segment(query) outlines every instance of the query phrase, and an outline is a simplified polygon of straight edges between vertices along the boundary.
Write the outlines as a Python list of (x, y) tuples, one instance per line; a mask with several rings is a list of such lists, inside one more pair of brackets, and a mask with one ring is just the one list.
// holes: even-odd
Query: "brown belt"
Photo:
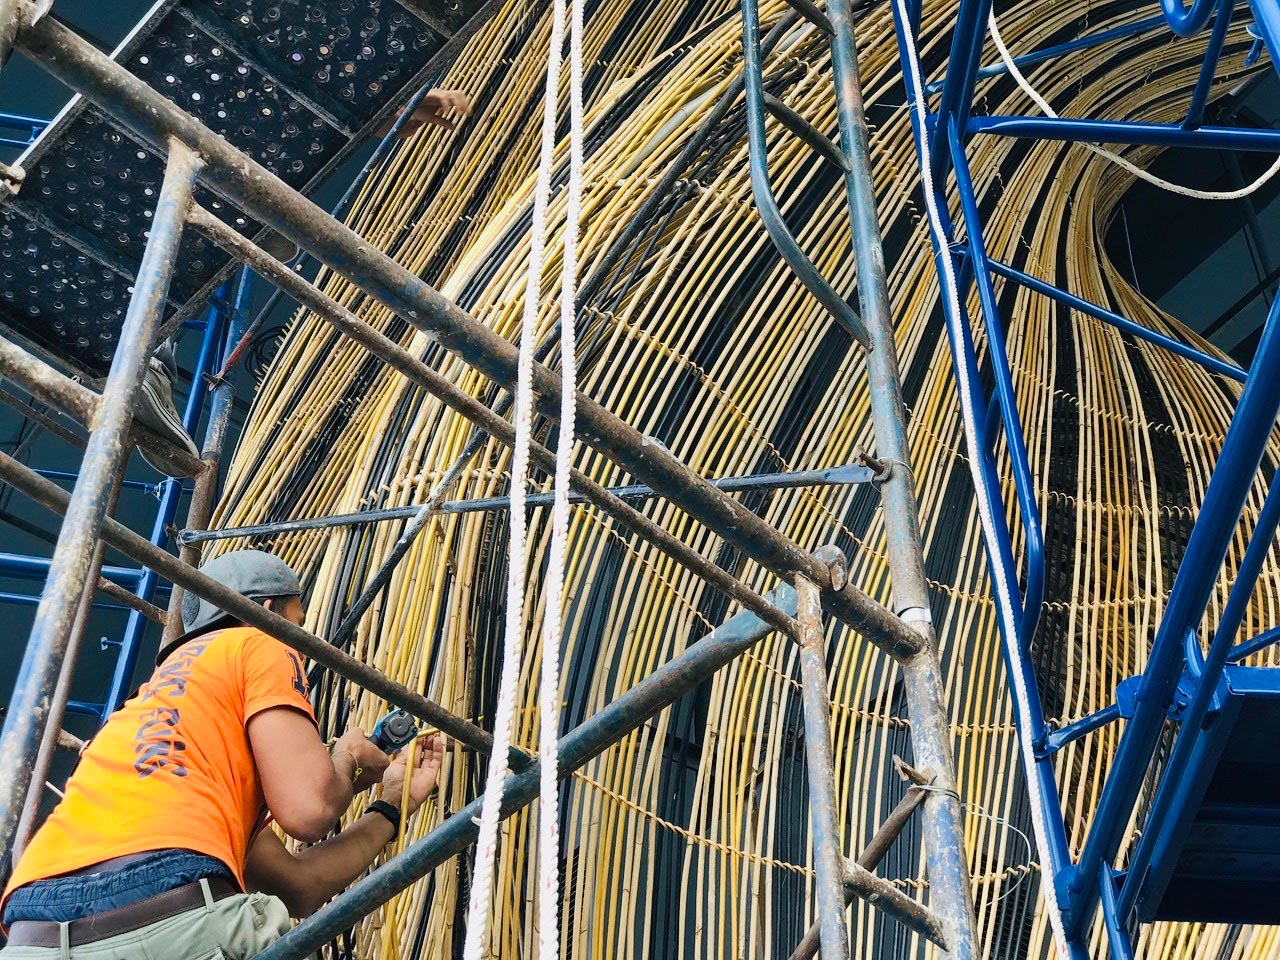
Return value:
[[(76, 947), (132, 931), (206, 905), (201, 885), (198, 880), (119, 908), (69, 922), (69, 947)], [(62, 944), (61, 923), (48, 921), (16, 921), (10, 927), (8, 946), (57, 947)], [(207, 880), (213, 900), (217, 901), (240, 893), (233, 883), (221, 877)]]

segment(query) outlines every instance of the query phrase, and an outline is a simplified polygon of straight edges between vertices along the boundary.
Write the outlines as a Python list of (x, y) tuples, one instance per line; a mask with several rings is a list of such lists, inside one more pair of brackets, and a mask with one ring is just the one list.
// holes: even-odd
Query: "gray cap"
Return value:
[[(260, 601), (274, 597), (301, 596), (302, 590), (298, 576), (290, 567), (277, 557), (265, 552), (256, 550), (240, 550), (218, 556), (200, 567), (200, 572), (224, 586), (253, 600)], [(157, 662), (174, 647), (196, 634), (204, 632), (224, 618), (234, 619), (213, 603), (185, 591), (182, 600), (182, 616), (184, 633), (171, 644), (161, 650)]]

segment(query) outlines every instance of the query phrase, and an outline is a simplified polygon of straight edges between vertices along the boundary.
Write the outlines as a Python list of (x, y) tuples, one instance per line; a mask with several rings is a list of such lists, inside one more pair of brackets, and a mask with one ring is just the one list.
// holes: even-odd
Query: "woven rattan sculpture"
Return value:
[[(743, 112), (739, 102), (579, 308), (579, 387), (710, 477), (849, 464), (871, 443), (863, 362), (848, 338), (779, 261), (751, 204)], [(563, 949), (575, 958), (785, 958), (813, 917), (796, 647), (774, 635), (699, 691), (575, 775), (562, 787)], [(1239, 388), (1017, 287), (997, 286), (1049, 546), (1048, 601), (1035, 646), (1046, 712), (1067, 723), (1108, 702), (1118, 682), (1138, 670)], [(857, 30), (933, 603), (946, 669), (981, 939), (992, 960), (1052, 955), (1014, 733), (927, 235), (918, 206), (918, 176), (889, 10), (866, 8)], [(424, 131), (403, 145), (368, 183), (348, 222), (503, 335), (515, 337), (522, 303), (548, 23), (545, 5), (511, 1), (469, 43), (445, 80), (476, 98), (477, 114), (456, 132)], [(472, 434), (467, 423), (304, 313), (298, 317), (257, 395), (215, 527), (421, 502)], [(588, 5), (582, 265), (589, 277), (741, 67), (741, 27), (733, 0), (610, 0)], [(351, 651), (482, 725), (493, 702), (501, 631), (506, 529), (500, 513), (436, 517), (361, 624)], [(576, 724), (731, 613), (720, 594), (589, 508), (577, 508), (569, 533), (562, 722)], [(992, 255), (1181, 338), (1193, 336), (1142, 299), (1104, 257), (1100, 237), (1131, 176), (1081, 148), (987, 137), (970, 147)], [(835, 621), (829, 639), (837, 772), (849, 853), (861, 846), (904, 791), (891, 760), (910, 753), (894, 665)], [(1157, 31), (1035, 67), (1028, 75), (1059, 111), (1177, 122), (1203, 46)], [(874, 488), (863, 485), (750, 493), (746, 501), (802, 545), (838, 544), (849, 553), (854, 581), (883, 599), (889, 589)], [(804, 144), (773, 127), (771, 165), (782, 206), (801, 244), (845, 295), (855, 289), (842, 187)], [(357, 957), (445, 958), (461, 943), (469, 861), (452, 861), (353, 932)], [(396, 523), (282, 535), (269, 544), (307, 574), (312, 628), (330, 633), (404, 528)], [(532, 955), (536, 855), (528, 810), (507, 822), (502, 832), (491, 951), (504, 959)], [(1023, 2), (1000, 11), (1004, 38), (1015, 52), (1152, 15), (1145, 4), (1062, 2)], [(826, 133), (836, 131), (824, 42), (803, 25), (781, 42), (766, 79), (769, 88)], [(1280, 958), (1277, 930), (1167, 924), (1146, 928), (1139, 955), (1154, 958)], [(1073, 843), (1079, 843), (1119, 731), (1112, 726), (1063, 750), (1057, 768)], [(481, 377), (336, 279), (327, 291), (491, 404), (500, 395)], [(887, 959), (932, 955), (926, 945), (865, 905), (853, 907), (854, 956)], [(664, 501), (649, 501), (645, 512), (762, 590), (772, 581)], [(399, 842), (409, 842), (475, 794), (481, 777), (471, 754), (452, 752), (441, 792)], [(371, 724), (385, 705), (329, 679), (320, 691), (325, 725)], [(474, 497), (505, 493), (508, 451), (490, 443), (472, 463), (452, 495)], [(562, 176), (551, 206), (542, 323), (553, 328), (564, 200)], [(880, 871), (927, 898), (919, 843), (908, 830)], [(950, 34), (951, 4), (926, 3), (921, 56), (936, 77)], [(517, 742), (536, 743), (537, 622), (530, 624)], [(550, 511), (531, 512), (530, 606), (537, 621)], [(1273, 568), (1260, 580), (1248, 628), (1274, 623), (1280, 588)], [(1249, 38), (1233, 28), (1215, 93), (1240, 81)], [(1006, 76), (979, 83), (989, 106), (1034, 110)], [(576, 465), (608, 484), (628, 479), (584, 448)], [(761, 7), (766, 28), (787, 8), (773, 0)]]

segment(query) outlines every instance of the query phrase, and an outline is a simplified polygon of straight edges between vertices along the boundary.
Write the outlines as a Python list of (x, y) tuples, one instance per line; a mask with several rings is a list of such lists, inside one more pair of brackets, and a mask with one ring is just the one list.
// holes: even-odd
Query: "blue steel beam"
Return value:
[(1087, 300), (1014, 268), (998, 260), (987, 259), (987, 267), (994, 273), (1130, 334), (1199, 364), (1211, 371), (1243, 383), (1246, 379), (1246, 372), (1232, 362), (1219, 359), (1168, 336), (1161, 334)]
[(1239, 644), (1233, 648), (1229, 657), (1229, 662), (1237, 663), (1257, 652), (1280, 641), (1280, 627), (1276, 627)]
[[(1015, 64), (1020, 68), (1048, 61), (1072, 53), (1102, 45), (1109, 42), (1164, 27), (1166, 22), (1162, 14), (1143, 20), (1031, 52), (1013, 58)], [(1007, 67), (1001, 62), (980, 68), (976, 73), (976, 79), (986, 79), (1007, 73)], [(945, 81), (934, 81), (925, 88), (930, 95), (940, 92)]]
[(933, 140), (929, 159), (936, 185), (945, 183), (951, 156), (945, 134), (951, 119), (955, 117), (957, 128), (967, 130), (992, 0), (960, 0), (949, 58), (938, 111), (932, 123), (933, 129), (942, 133)]
[[(43, 580), (47, 577), (51, 560), (45, 558), (7, 553), (0, 553), (0, 577), (11, 577), (17, 579)], [(101, 576), (114, 582), (127, 586), (135, 585), (144, 573), (141, 569), (115, 566), (103, 566)]]
[(1143, 783), (1183, 665), (1183, 639), (1188, 631), (1198, 628), (1274, 426), (1280, 407), (1280, 378), (1273, 375), (1280, 364), (1280, 298), (1270, 312), (1260, 344), (1198, 514), (1152, 646), (1142, 690), (1133, 718), (1128, 722), (1108, 774), (1078, 866), (1066, 886), (1068, 935), (1082, 938), (1097, 906), (1099, 871), (1113, 860)]
[[(1142, 893), (1148, 867), (1159, 845), (1168, 843), (1168, 833), (1164, 828), (1169, 824), (1182, 789), (1186, 787), (1184, 773), (1187, 769), (1225, 667), (1232, 651), (1233, 643), (1280, 522), (1280, 483), (1272, 482), (1203, 663), (1190, 703), (1182, 717), (1179, 733), (1172, 753), (1161, 774), (1161, 780), (1140, 839), (1131, 857), (1119, 898), (1119, 916), (1122, 923), (1135, 907)], [(1271, 433), (1268, 428), (1263, 434), (1264, 439)]]
[(969, 254), (986, 328), (988, 345), (994, 379), (994, 395), (1001, 413), (1025, 540), (1026, 575), (1023, 590), (1023, 614), (1019, 627), (1020, 641), (1028, 646), (1035, 632), (1043, 605), (1045, 565), (1043, 535), (1035, 486), (1016, 402), (1016, 394), (1005, 345), (1006, 338), (991, 280), (977, 198), (957, 123), (954, 119), (946, 132), (969, 246)]
[(995, 115), (969, 117), (966, 132), (970, 134), (988, 134), (1062, 141), (1200, 148), (1205, 149), (1254, 151), (1275, 153), (1280, 152), (1280, 129), (1204, 126), (1191, 131), (1178, 124), (1167, 124), (1096, 119), (1037, 116)]
[[(40, 597), (35, 594), (25, 594), (7, 591), (0, 591), (0, 603), (6, 603), (15, 605), (34, 606), (38, 605)], [(128, 612), (132, 609), (121, 604), (106, 601), (94, 601), (93, 606), (97, 609)]]
[(1234, 9), (1234, 0), (1219, 0), (1217, 16), (1193, 94), (1187, 116), (1182, 125), (1184, 129), (1192, 130), (1198, 128), (1202, 123), (1209, 95), (1231, 22)]

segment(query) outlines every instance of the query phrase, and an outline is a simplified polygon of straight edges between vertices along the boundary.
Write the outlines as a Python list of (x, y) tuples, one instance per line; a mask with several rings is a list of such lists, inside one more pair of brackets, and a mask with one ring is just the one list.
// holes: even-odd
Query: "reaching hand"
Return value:
[[(444, 754), (443, 739), (438, 733), (416, 741), (407, 749), (400, 752), (393, 761), (383, 777), (382, 799), (399, 808), (403, 797), (405, 779), (409, 765), (413, 764), (406, 809), (401, 810), (404, 819), (413, 814), (436, 788)], [(418, 754), (414, 758), (409, 754)]]
[(399, 133), (399, 138), (404, 139), (428, 123), (452, 130), (472, 113), (472, 101), (463, 91), (436, 88), (429, 91), (412, 115), (402, 127)]

